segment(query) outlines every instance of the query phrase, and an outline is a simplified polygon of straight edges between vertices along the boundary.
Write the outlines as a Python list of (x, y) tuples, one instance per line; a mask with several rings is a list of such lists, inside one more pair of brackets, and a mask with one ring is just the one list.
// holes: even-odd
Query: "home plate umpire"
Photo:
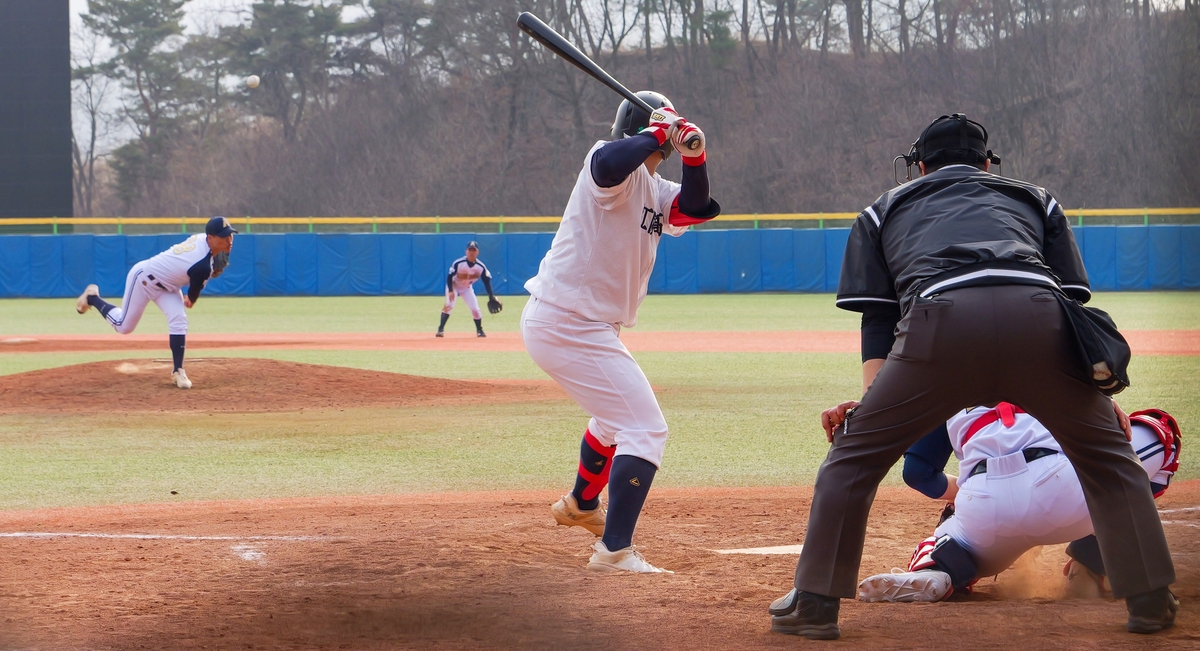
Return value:
[[(1178, 603), (1167, 587), (1176, 577), (1145, 472), (1124, 435), (1119, 408), (1092, 383), (1091, 367), (1076, 350), (1057, 291), (1085, 302), (1090, 296), (1086, 272), (1063, 210), (1045, 189), (989, 173), (990, 164), (999, 160), (987, 149), (987, 130), (960, 113), (935, 120), (918, 138), (905, 162), (919, 166), (921, 176), (884, 194), (857, 217), (847, 244), (837, 298), (838, 307), (863, 313), (862, 342), (865, 393), (860, 404), (850, 400), (822, 414), (827, 429), (842, 425), (818, 474), (803, 548), (796, 571), (794, 589), (771, 604), (772, 630), (817, 639), (838, 638), (838, 598), (854, 598), (869, 511), (879, 482), (910, 445), (964, 407), (1012, 402), (1046, 425), (1078, 472), (1115, 598), (1126, 598), (1129, 632), (1152, 633), (1173, 625)], [(944, 554), (970, 554), (967, 550), (947, 548)]]

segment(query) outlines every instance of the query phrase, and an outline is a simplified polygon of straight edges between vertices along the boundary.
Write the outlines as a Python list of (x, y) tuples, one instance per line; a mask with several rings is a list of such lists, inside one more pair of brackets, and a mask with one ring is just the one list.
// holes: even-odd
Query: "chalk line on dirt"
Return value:
[(748, 554), (763, 555), (786, 554), (799, 554), (803, 547), (802, 543), (797, 545), (791, 545), (767, 547), (748, 548), (717, 550), (710, 550), (718, 554)]
[(295, 542), (318, 542), (350, 540), (344, 537), (267, 535), (219, 536), (186, 535), (176, 534), (121, 534), (86, 532), (0, 532), (0, 538), (33, 538), (38, 539), (61, 538), (87, 538), (110, 539), (149, 540), (219, 541), (272, 541)]

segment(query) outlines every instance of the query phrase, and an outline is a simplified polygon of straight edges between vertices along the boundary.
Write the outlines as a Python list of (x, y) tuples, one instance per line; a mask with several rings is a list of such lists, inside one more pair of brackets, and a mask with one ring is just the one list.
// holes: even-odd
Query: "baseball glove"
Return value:
[(938, 524), (939, 526), (943, 523), (950, 518), (954, 516), (955, 510), (954, 504), (955, 503), (951, 502), (946, 504), (941, 513), (939, 517)]
[(496, 298), (493, 297), (488, 300), (488, 309), (491, 314), (497, 314), (502, 311), (503, 307), (502, 303)]
[(229, 264), (229, 253), (225, 252), (220, 252), (213, 255), (212, 273), (210, 278), (216, 278), (221, 275)]

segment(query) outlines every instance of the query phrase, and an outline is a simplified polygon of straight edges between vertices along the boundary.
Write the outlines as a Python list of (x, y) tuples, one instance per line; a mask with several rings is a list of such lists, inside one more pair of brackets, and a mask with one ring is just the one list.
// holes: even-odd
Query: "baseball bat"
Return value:
[[(517, 19), (518, 27), (557, 55), (607, 86), (641, 109), (652, 115), (655, 110), (588, 57), (581, 51), (544, 22), (530, 12), (522, 12)], [(689, 150), (695, 150), (700, 144), (700, 136), (694, 136), (685, 143)]]

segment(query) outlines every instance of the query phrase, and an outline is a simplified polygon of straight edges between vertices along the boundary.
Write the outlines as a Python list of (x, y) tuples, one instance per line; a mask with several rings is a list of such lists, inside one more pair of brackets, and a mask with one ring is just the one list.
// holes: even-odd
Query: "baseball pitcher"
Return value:
[[(128, 334), (134, 331), (149, 301), (155, 303), (168, 319), (169, 343), (173, 359), (172, 383), (184, 390), (193, 386), (183, 367), (188, 322), (185, 308), (192, 308), (208, 280), (221, 275), (227, 265), (236, 231), (224, 217), (214, 217), (207, 222), (204, 234), (197, 234), (153, 257), (135, 264), (128, 273), (122, 304), (118, 307), (100, 298), (97, 284), (89, 284), (77, 300), (77, 312), (83, 314), (94, 306), (119, 334)], [(181, 288), (186, 285), (190, 288), (187, 296), (182, 295)]]

